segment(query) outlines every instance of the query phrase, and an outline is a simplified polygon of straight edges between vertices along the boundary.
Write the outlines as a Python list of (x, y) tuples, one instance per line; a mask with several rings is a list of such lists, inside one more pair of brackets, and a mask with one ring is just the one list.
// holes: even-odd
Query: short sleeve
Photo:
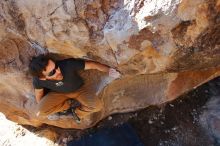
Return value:
[(74, 70), (84, 70), (85, 66), (85, 61), (81, 59), (77, 59), (72, 58), (68, 59), (68, 65), (72, 67)]
[(33, 85), (35, 89), (44, 89), (42, 88), (44, 87), (40, 86), (39, 81), (35, 76), (33, 79)]

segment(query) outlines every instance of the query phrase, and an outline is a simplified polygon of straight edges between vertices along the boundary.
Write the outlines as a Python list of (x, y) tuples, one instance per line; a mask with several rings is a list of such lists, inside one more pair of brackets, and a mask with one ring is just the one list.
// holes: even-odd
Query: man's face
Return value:
[(49, 60), (47, 65), (45, 69), (46, 70), (42, 70), (44, 71), (42, 72), (45, 78), (48, 79), (53, 80), (57, 80), (55, 79), (59, 80), (64, 77), (62, 75), (62, 74), (59, 67), (55, 64), (56, 63), (51, 60)]

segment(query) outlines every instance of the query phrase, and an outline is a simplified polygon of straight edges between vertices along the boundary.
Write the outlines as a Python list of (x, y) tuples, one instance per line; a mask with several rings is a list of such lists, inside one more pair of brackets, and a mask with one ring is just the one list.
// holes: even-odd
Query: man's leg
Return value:
[(48, 94), (43, 97), (38, 105), (38, 109), (37, 116), (46, 116), (62, 111), (67, 110), (70, 106), (68, 101), (69, 97), (65, 96), (65, 94), (57, 93), (53, 92), (49, 92)]
[[(81, 101), (82, 106), (80, 108), (76, 108), (75, 113), (76, 111), (77, 116), (81, 119), (85, 118), (87, 116), (92, 114), (93, 113), (101, 111), (103, 107), (103, 103), (101, 102), (102, 101), (96, 98), (94, 98), (92, 102), (87, 102), (87, 98), (85, 101), (82, 97), (78, 99), (79, 101), (80, 103)], [(85, 96), (84, 98), (86, 98)]]
[(95, 85), (90, 83), (91, 82), (88, 82), (80, 88), (80, 89), (75, 92), (68, 95), (70, 98), (74, 98), (75, 99), (79, 102), (80, 102), (81, 106), (78, 108), (76, 108), (75, 112), (80, 119), (85, 118), (87, 116), (92, 114), (93, 113), (101, 111), (103, 108), (104, 103), (95, 95), (96, 91)]

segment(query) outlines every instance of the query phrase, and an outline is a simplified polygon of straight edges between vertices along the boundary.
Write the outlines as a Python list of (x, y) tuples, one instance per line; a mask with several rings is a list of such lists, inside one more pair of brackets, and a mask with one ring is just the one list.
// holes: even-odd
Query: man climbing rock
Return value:
[[(77, 105), (73, 115), (78, 117), (74, 119), (79, 122), (79, 119), (82, 119), (91, 114), (100, 111), (103, 107), (103, 103), (95, 94), (96, 91), (94, 83), (90, 83), (88, 79), (85, 83), (82, 77), (78, 73), (78, 71), (83, 70), (95, 69), (104, 72), (108, 73), (111, 77), (118, 78), (120, 75), (120, 73), (114, 69), (110, 67), (96, 62), (77, 59), (71, 58), (58, 61), (55, 61), (47, 55), (38, 55), (40, 56), (33, 57), (30, 62), (29, 67), (30, 72), (33, 76), (33, 85), (35, 89), (35, 97), (38, 104), (38, 108), (37, 115), (40, 116), (48, 116), (55, 115), (58, 113), (64, 113), (68, 110), (71, 109), (73, 104)], [(81, 104), (74, 104), (75, 100)], [(50, 91), (47, 93), (48, 89)], [(73, 110), (70, 111), (73, 112)]]

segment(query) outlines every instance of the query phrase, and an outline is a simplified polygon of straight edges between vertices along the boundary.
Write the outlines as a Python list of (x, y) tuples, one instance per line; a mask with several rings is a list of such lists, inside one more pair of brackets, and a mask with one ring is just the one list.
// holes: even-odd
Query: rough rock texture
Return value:
[(57, 146), (59, 145), (53, 142), (54, 141), (58, 138), (58, 136), (54, 130), (50, 128), (46, 128), (43, 130), (39, 130), (34, 132), (28, 130), (22, 126), (15, 123), (6, 119), (4, 115), (1, 112), (0, 117), (0, 123), (1, 127), (0, 138), (0, 143), (2, 146), (11, 145), (22, 146), (26, 145), (39, 146), (39, 145), (44, 146)]
[[(176, 98), (183, 93), (192, 89), (219, 75), (220, 73), (220, 22), (220, 0), (159, 0), (155, 1), (147, 0), (126, 0), (122, 1), (110, 0), (41, 0), (1, 0), (0, 5), (0, 71), (1, 75), (0, 82), (0, 111), (4, 113), (8, 119), (24, 124), (38, 126), (44, 123), (65, 128), (77, 128), (82, 129), (90, 127), (109, 114), (122, 112), (133, 111), (154, 104), (160, 104)], [(89, 125), (84, 124), (78, 125), (66, 118), (55, 121), (50, 121), (45, 118), (40, 119), (35, 116), (35, 112), (36, 103), (34, 99), (33, 90), (31, 83), (31, 77), (27, 71), (27, 66), (30, 58), (35, 55), (47, 52), (53, 52), (57, 58), (66, 57), (73, 57), (89, 59), (107, 64), (120, 70), (123, 75), (121, 79), (112, 81), (106, 75), (94, 73), (85, 73), (88, 77), (97, 78), (100, 83), (100, 88), (99, 95), (104, 101), (105, 105), (105, 109), (98, 114), (93, 115)]]

